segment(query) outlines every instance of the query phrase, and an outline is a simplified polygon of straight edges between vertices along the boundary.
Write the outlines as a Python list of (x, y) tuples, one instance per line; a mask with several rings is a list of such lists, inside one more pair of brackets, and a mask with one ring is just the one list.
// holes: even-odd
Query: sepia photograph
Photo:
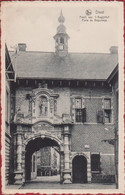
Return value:
[(34, 2), (28, 2), (9, 1), (7, 2), (2, 2), (1, 8), (2, 34), (2, 51), (1, 55), (2, 63), (1, 69), (2, 85), (1, 102), (2, 112), (2, 133), (2, 191), (7, 194), (14, 193), (82, 193), (123, 193), (124, 187), (124, 55), (123, 28), (124, 24), (123, 19), (123, 2), (44, 2), (40, 1)]

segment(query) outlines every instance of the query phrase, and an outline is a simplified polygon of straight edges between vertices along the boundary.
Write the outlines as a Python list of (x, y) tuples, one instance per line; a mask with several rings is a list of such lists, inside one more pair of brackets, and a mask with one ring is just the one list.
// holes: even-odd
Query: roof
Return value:
[(118, 65), (117, 65), (109, 76), (107, 80), (108, 84), (109, 83), (113, 80), (115, 76), (118, 76)]
[[(41, 79), (65, 79), (69, 80), (73, 79), (84, 80), (106, 80), (114, 69), (115, 67), (118, 63), (118, 56), (115, 52), (115, 54), (107, 53), (68, 53), (68, 55), (62, 58), (53, 52), (35, 52), (29, 51), (21, 52), (21, 51), (17, 54), (16, 67), (16, 72), (17, 78), (28, 78), (32, 79), (34, 78)], [(13, 53), (14, 52), (10, 52), (10, 56), (12, 57)]]
[(11, 59), (9, 55), (8, 49), (6, 43), (5, 46), (5, 64), (6, 78), (8, 81), (13, 81), (15, 78), (15, 74), (12, 62), (11, 63)]

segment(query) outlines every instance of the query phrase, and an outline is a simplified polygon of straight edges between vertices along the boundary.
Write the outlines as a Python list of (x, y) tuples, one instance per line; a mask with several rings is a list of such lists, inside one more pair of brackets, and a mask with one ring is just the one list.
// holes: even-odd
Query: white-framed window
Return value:
[(81, 123), (82, 121), (82, 123), (86, 122), (86, 108), (83, 108), (82, 105), (82, 98), (75, 98), (75, 122), (77, 122)]
[(111, 123), (111, 99), (109, 98), (105, 98), (104, 101), (104, 122), (107, 123)]
[(111, 98), (104, 98), (103, 103), (103, 107), (105, 107), (101, 110), (98, 110), (97, 113), (97, 122), (100, 123), (111, 123), (112, 122), (111, 117), (112, 112), (111, 105)]

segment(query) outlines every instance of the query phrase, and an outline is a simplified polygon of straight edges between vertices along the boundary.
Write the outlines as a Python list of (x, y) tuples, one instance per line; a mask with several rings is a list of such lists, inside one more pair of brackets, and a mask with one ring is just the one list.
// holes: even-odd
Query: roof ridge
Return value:
[(102, 53), (90, 52), (70, 52), (68, 53), (77, 54), (111, 54), (109, 53)]
[[(110, 51), (109, 53), (104, 52), (106, 53), (100, 53), (96, 52), (98, 53), (94, 52), (68, 52), (68, 54), (97, 54), (95, 55), (100, 54), (104, 54), (111, 55)], [(20, 51), (17, 53), (54, 53), (56, 52), (52, 52), (50, 51), (51, 52), (47, 51), (49, 52), (45, 51)], [(9, 50), (9, 52), (14, 52), (16, 51)]]

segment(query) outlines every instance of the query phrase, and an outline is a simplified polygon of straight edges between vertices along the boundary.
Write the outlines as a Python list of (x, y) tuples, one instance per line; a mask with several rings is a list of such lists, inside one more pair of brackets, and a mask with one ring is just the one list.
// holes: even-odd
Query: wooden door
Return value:
[(73, 169), (73, 183), (87, 183), (87, 161), (85, 157), (83, 156), (76, 156), (73, 160), (73, 165), (72, 163)]

